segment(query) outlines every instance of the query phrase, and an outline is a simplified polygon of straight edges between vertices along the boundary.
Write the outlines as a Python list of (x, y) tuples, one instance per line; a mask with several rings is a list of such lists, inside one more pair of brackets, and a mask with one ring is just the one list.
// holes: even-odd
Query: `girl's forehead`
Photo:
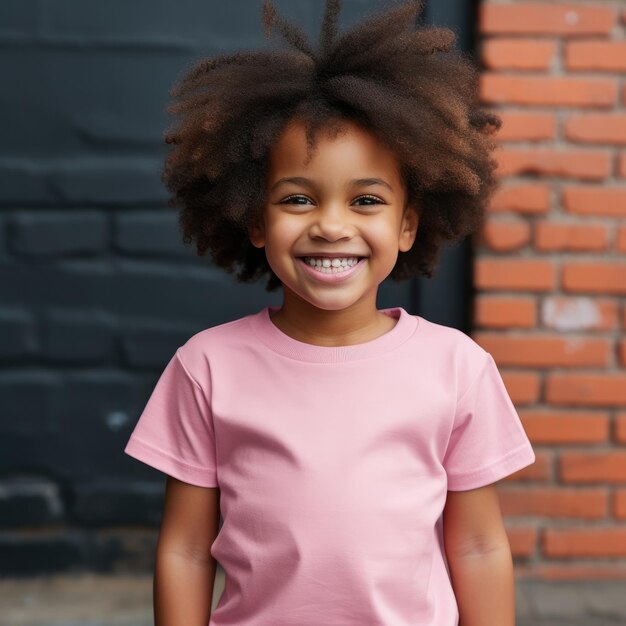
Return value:
[[(326, 122), (316, 129), (314, 139), (316, 144), (320, 143), (348, 143), (352, 142), (367, 143), (383, 148), (383, 144), (373, 132), (352, 120), (347, 118), (335, 118)], [(308, 124), (306, 120), (297, 116), (289, 120), (285, 125), (275, 144), (302, 146), (306, 144), (306, 131)]]
[(299, 169), (297, 170), (318, 171), (327, 175), (354, 172), (370, 176), (381, 174), (397, 179), (399, 175), (399, 163), (393, 151), (382, 142), (374, 133), (350, 120), (341, 120), (340, 132), (329, 132), (331, 127), (320, 127), (315, 134), (315, 148), (307, 165), (306, 123), (298, 118), (289, 121), (275, 142), (270, 153), (270, 172)]

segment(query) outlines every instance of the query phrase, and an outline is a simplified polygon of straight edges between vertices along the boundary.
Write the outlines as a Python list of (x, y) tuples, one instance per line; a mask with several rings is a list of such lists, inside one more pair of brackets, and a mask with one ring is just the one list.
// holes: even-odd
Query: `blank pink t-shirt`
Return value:
[(408, 313), (401, 306), (381, 310), (398, 321), (391, 331), (359, 345), (328, 347), (299, 342), (278, 329), (269, 316), (279, 307), (267, 306), (256, 313), (198, 332), (178, 349), (165, 368), (125, 448), (125, 453), (193, 486), (219, 487), (223, 524), (210, 550), (225, 572), (225, 589), (210, 619), (210, 626), (457, 626), (459, 614), (443, 551), (441, 518), (448, 490), (467, 490), (487, 485), (533, 463), (536, 458), (492, 356), (462, 331)]

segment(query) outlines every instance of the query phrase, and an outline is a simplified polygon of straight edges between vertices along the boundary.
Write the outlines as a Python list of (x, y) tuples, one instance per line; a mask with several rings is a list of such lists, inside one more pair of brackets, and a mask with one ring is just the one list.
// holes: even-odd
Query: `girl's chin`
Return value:
[(305, 311), (310, 310), (311, 320), (315, 319), (315, 315), (320, 312), (326, 312), (331, 313), (351, 310), (353, 312), (358, 311), (362, 312), (370, 307), (372, 311), (376, 311), (376, 297), (365, 293), (361, 293), (345, 294), (345, 297), (325, 297), (319, 292), (314, 293), (310, 292), (305, 295), (291, 292), (291, 296), (300, 303), (298, 307), (301, 311)]

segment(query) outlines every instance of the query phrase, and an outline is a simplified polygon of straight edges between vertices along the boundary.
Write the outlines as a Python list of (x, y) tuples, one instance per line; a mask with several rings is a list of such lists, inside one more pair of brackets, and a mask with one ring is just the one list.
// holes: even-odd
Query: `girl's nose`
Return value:
[(346, 237), (352, 236), (354, 231), (354, 227), (350, 218), (350, 212), (345, 210), (342, 206), (335, 205), (329, 206), (321, 208), (315, 212), (315, 217), (311, 225), (310, 232), (311, 236), (321, 236), (329, 240), (333, 240)]

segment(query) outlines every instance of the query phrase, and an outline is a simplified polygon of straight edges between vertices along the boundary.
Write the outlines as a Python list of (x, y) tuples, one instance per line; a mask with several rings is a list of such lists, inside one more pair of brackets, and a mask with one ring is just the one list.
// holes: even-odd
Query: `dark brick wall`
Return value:
[[(195, 332), (280, 302), (280, 294), (267, 294), (261, 285), (243, 286), (182, 243), (173, 210), (166, 208), (166, 194), (159, 177), (165, 150), (162, 133), (169, 123), (165, 111), (170, 85), (197, 56), (266, 45), (261, 22), (261, 0), (132, 0), (110, 0), (106, 2), (4, 0), (0, 4), (0, 71), (4, 77), (0, 98), (0, 510), (0, 574), (27, 574), (65, 570), (150, 570), (162, 502), (164, 476), (122, 453), (126, 442), (163, 367), (179, 345)], [(316, 38), (323, 7), (322, 0), (281, 0), (276, 5)], [(379, 306), (401, 305), (411, 310), (416, 286), (382, 285)], [(342, 26), (362, 16), (377, 0), (343, 0)]]

